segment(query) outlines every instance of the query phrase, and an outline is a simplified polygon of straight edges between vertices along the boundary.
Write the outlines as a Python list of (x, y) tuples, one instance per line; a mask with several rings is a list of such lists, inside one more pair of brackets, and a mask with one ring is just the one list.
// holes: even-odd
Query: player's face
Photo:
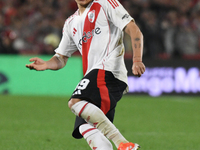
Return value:
[(94, 0), (75, 0), (79, 6), (83, 7), (87, 7), (88, 4), (92, 1)]

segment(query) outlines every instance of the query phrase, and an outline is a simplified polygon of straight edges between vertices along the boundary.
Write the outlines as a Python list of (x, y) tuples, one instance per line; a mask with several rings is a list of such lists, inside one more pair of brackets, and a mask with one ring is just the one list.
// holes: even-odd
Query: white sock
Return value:
[(113, 150), (112, 144), (110, 142), (100, 131), (89, 124), (84, 124), (80, 126), (79, 129), (80, 132), (86, 140), (89, 145), (90, 146), (92, 150)]
[(121, 142), (126, 143), (128, 142), (122, 135), (119, 131), (105, 115), (98, 107), (92, 104), (87, 102), (88, 101), (80, 101), (73, 105), (71, 109), (74, 114), (78, 116), (83, 118), (84, 119), (90, 124), (100, 130), (103, 135), (104, 135), (109, 139), (113, 141), (113, 142), (116, 146), (118, 149), (118, 147)]

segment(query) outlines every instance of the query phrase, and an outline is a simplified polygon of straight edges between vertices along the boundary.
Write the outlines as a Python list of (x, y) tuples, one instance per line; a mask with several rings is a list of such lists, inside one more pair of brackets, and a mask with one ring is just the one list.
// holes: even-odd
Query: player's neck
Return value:
[(87, 7), (83, 7), (82, 6), (78, 7), (79, 9), (79, 15), (81, 16), (84, 12), (86, 8)]
[(89, 4), (92, 4), (90, 3), (94, 0), (88, 0), (88, 2), (86, 3), (77, 3), (79, 10), (79, 15), (81, 16), (84, 12), (86, 8), (87, 8)]

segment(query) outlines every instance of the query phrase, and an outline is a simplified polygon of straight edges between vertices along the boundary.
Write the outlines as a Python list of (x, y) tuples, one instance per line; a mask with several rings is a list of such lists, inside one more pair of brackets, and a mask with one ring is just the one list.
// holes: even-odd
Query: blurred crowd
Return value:
[[(120, 0), (120, 1), (137, 23), (144, 35), (144, 57), (168, 59), (169, 58), (183, 58), (200, 59), (200, 0)], [(76, 11), (77, 7), (75, 0), (47, 0), (43, 1), (27, 0), (0, 0), (0, 54), (7, 54), (54, 54), (54, 49), (58, 46), (62, 34), (62, 30), (65, 20)], [(126, 35), (124, 40), (126, 49), (126, 57), (131, 56), (132, 52), (130, 38)]]
[(70, 16), (77, 8), (77, 6), (74, 0), (47, 0), (43, 1), (29, 0), (0, 0), (0, 53), (9, 54), (54, 54), (54, 50), (58, 45), (60, 41), (62, 34), (62, 29), (66, 18)]
[[(127, 0), (122, 3), (128, 10), (131, 15), (133, 16), (140, 27), (144, 35), (144, 53), (145, 57), (149, 57), (156, 58), (154, 57), (166, 58), (164, 59), (174, 57), (183, 58), (200, 59), (200, 0)], [(130, 41), (126, 44), (128, 51), (130, 48)]]

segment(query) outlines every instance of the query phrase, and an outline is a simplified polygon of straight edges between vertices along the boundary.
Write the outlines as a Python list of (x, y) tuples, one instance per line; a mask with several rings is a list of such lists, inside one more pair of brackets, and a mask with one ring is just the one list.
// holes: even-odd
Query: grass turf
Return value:
[[(130, 96), (126, 95), (122, 99), (117, 105), (114, 123), (125, 137), (130, 141), (139, 143), (141, 146), (141, 150), (181, 150), (185, 149), (192, 150), (200, 150), (200, 97), (180, 96), (164, 96), (155, 98), (147, 96)], [(67, 105), (68, 98), (61, 97), (17, 96), (12, 96), (0, 95), (0, 150), (90, 150), (84, 139), (78, 140), (72, 138), (71, 134), (74, 123), (74, 116), (68, 108)]]

